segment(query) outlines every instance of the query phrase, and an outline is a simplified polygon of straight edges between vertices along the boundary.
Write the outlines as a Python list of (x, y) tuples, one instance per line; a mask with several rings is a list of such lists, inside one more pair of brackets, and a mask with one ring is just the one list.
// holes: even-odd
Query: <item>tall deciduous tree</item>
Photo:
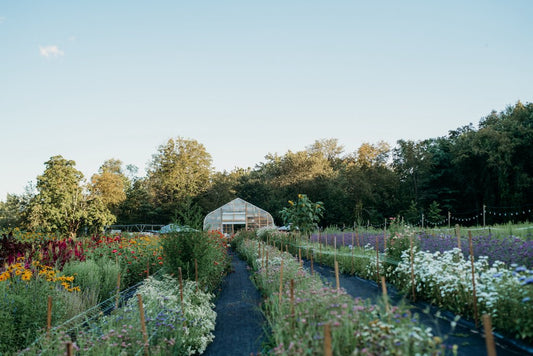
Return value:
[(91, 232), (100, 231), (104, 226), (114, 222), (115, 218), (109, 211), (100, 197), (92, 197), (87, 194), (83, 182), (83, 174), (75, 168), (75, 161), (63, 158), (60, 154), (50, 158), (45, 164), (45, 170), (43, 174), (37, 177), (36, 193), (29, 202), (25, 216), (28, 227), (33, 230), (39, 230), (75, 236), (80, 228), (84, 226)]
[(129, 182), (129, 181), (122, 171), (122, 161), (115, 159), (109, 159), (100, 167), (99, 172), (91, 177), (91, 185), (90, 189), (92, 194), (100, 197), (102, 203), (112, 210), (116, 209), (120, 203), (122, 203), (126, 198), (126, 192)]
[(21, 222), (21, 211), (22, 203), (21, 198), (14, 194), (7, 194), (5, 202), (0, 201), (0, 229), (5, 228), (13, 228), (19, 226)]
[(171, 221), (175, 218), (176, 210), (180, 204), (188, 197), (194, 197), (208, 189), (210, 185), (212, 170), (211, 163), (212, 161), (211, 156), (206, 150), (204, 145), (195, 140), (190, 140), (179, 137), (175, 139), (169, 139), (167, 143), (160, 146), (157, 153), (153, 155), (152, 160), (149, 165), (147, 180), (147, 186), (154, 205), (158, 207), (160, 216), (160, 222), (165, 223)]
[(390, 154), (390, 145), (383, 141), (381, 141), (376, 144), (364, 143), (361, 145), (357, 151), (356, 158), (356, 162), (359, 166), (363, 167), (378, 166), (382, 166), (386, 165), (388, 158)]
[(428, 179), (428, 174), (432, 164), (432, 159), (424, 141), (415, 142), (410, 140), (400, 140), (397, 142), (398, 146), (394, 151), (393, 166), (399, 177), (401, 183), (407, 188), (408, 194), (408, 199), (417, 202), (423, 198), (424, 185)]
[(81, 184), (83, 179), (83, 174), (75, 168), (75, 162), (64, 158), (60, 155), (50, 158), (45, 164), (45, 170), (43, 174), (37, 177), (37, 194), (30, 203), (28, 216), (29, 227), (33, 229), (40, 229), (49, 232), (67, 233), (74, 236), (86, 217), (85, 204), (85, 200)]

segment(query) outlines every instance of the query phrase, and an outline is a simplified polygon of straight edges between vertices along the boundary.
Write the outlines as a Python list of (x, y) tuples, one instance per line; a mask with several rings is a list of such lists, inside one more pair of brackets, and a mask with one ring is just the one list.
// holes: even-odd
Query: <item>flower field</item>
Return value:
[(236, 238), (237, 250), (253, 269), (255, 283), (265, 297), (263, 310), (271, 330), (271, 353), (278, 355), (325, 355), (325, 345), (340, 355), (354, 354), (371, 355), (439, 354), (443, 351), (440, 338), (433, 335), (431, 329), (421, 328), (416, 315), (412, 315), (408, 309), (403, 307), (389, 307), (386, 298), (377, 306), (361, 299), (354, 299), (343, 290), (324, 285), (319, 277), (304, 270), (298, 260), (291, 255), (256, 239), (250, 239), (242, 237)]
[[(416, 234), (407, 228), (390, 235), (385, 233), (373, 234), (342, 233), (313, 235), (309, 241), (303, 241), (291, 235), (270, 232), (259, 235), (295, 254), (299, 253), (314, 257), (315, 261), (331, 266), (337, 261), (342, 272), (354, 274), (367, 279), (377, 280), (381, 276), (412, 299), (424, 300), (463, 317), (480, 323), (482, 314), (491, 315), (493, 327), (501, 333), (529, 344), (533, 344), (533, 272), (531, 266), (532, 251), (531, 242), (516, 238), (499, 238), (493, 245), (489, 246), (496, 237), (472, 236), (471, 245), (468, 238), (460, 238), (461, 248), (457, 248), (458, 242), (456, 237), (431, 236)], [(474, 259), (470, 259), (470, 245), (472, 248)]]
[[(342, 233), (314, 235), (303, 241), (299, 236), (265, 229), (254, 232), (240, 232), (231, 243), (250, 267), (253, 281), (263, 296), (262, 308), (270, 335), (262, 352), (281, 355), (319, 355), (329, 348), (336, 354), (400, 355), (413, 354), (449, 354), (441, 335), (422, 325), (407, 305), (390, 305), (386, 296), (374, 303), (348, 295), (344, 290), (323, 283), (318, 276), (303, 268), (301, 258), (311, 259), (324, 265), (337, 266), (339, 271), (378, 281), (383, 277), (409, 298), (426, 301), (461, 317), (481, 323), (481, 314), (490, 315), (496, 331), (531, 345), (533, 341), (533, 271), (525, 261), (530, 257), (529, 242), (521, 238), (498, 237), (502, 242), (491, 250), (487, 246), (494, 237), (478, 236), (467, 237), (423, 235), (407, 229), (375, 234)], [(229, 269), (228, 240), (218, 232), (199, 232), (156, 235), (124, 234), (90, 237), (79, 240), (40, 235), (18, 232), (2, 235), (0, 254), (3, 262), (0, 271), (0, 354), (55, 355), (63, 353), (69, 348), (86, 355), (114, 355), (147, 353), (155, 355), (180, 355), (201, 354), (212, 341), (216, 318), (214, 308), (215, 292)], [(491, 257), (478, 254), (493, 250)], [(527, 252), (515, 254), (513, 248)], [(504, 262), (497, 256), (509, 256)]]
[[(60, 238), (54, 235), (29, 234), (16, 231), (2, 234), (0, 241), (0, 257), (3, 263), (0, 272), (0, 354), (7, 355), (15, 353), (53, 355), (63, 353), (69, 347), (88, 355), (107, 355), (134, 354), (144, 349), (155, 355), (201, 353), (212, 340), (216, 314), (213, 310), (213, 292), (229, 268), (226, 239), (215, 233), (179, 233), (160, 235), (123, 234), (108, 236), (94, 236), (78, 240)], [(194, 245), (202, 240), (201, 248), (182, 252), (189, 246)]]

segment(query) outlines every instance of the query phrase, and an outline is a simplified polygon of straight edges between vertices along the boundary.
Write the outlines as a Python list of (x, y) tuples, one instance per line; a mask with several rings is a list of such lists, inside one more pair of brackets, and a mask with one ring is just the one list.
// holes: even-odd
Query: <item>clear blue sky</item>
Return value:
[(106, 159), (116, 158), (139, 167), (141, 176), (148, 160), (171, 136), (195, 139), (206, 146), (216, 170), (256, 166), (268, 154), (302, 150), (319, 138), (337, 138), (347, 153), (355, 151), (363, 142), (375, 143), (381, 140), (394, 144), (400, 138), (417, 140), (446, 135), (449, 130), (478, 121), (493, 109), (500, 111), (518, 101), (533, 102), (533, 1), (407, 1), (288, 1), (130, 1), (0, 1), (0, 149), (1, 155), (0, 200), (8, 193), (22, 194), (24, 187), (44, 171), (44, 162), (56, 154), (75, 161), (88, 180)]

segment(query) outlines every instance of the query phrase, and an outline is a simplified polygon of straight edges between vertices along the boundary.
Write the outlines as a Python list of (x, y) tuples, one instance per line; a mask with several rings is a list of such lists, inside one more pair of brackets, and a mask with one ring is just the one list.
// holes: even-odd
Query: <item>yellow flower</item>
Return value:
[(25, 270), (22, 276), (22, 280), (24, 281), (28, 281), (31, 280), (32, 276), (32, 272), (30, 270), (26, 270), (26, 272)]

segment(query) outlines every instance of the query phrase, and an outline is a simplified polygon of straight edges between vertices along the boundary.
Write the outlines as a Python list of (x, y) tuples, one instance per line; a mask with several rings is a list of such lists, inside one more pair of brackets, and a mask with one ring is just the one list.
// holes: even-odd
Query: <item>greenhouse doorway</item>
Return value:
[(226, 233), (231, 235), (236, 233), (241, 230), (246, 230), (246, 225), (244, 224), (225, 224), (223, 227), (224, 229), (223, 233)]

